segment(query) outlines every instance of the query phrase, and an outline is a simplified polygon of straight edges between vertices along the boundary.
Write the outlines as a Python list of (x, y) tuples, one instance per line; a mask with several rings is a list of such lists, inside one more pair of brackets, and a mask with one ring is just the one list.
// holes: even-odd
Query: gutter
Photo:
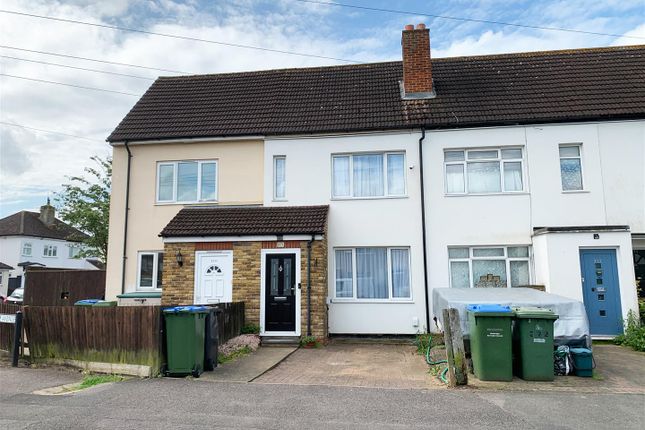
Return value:
[(124, 145), (127, 152), (127, 167), (126, 186), (125, 207), (124, 216), (125, 214), (124, 223), (123, 250), (122, 263), (121, 295), (125, 293), (126, 261), (127, 263), (127, 241), (128, 225), (129, 203), (130, 182), (131, 162), (132, 154), (127, 141), (125, 141)]
[(426, 136), (426, 130), (424, 126), (421, 130), (422, 135), (419, 140), (419, 154), (420, 176), (421, 208), (422, 234), (423, 253), (424, 273), (425, 308), (426, 318), (426, 331), (430, 333), (430, 316), (429, 301), (428, 278), (427, 250), (426, 227), (425, 201), (424, 180), (423, 155), (423, 142)]

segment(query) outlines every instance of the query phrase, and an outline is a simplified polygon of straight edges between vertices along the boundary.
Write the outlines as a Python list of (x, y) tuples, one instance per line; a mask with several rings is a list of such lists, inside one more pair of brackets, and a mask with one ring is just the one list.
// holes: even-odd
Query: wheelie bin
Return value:
[(496, 304), (472, 304), (467, 306), (469, 325), (470, 346), (474, 372), (475, 376), (481, 380), (498, 381), (511, 381), (513, 377), (512, 356), (512, 321), (514, 314), (510, 307)]
[(209, 310), (203, 306), (178, 306), (164, 309), (166, 339), (167, 345), (167, 368), (165, 372), (167, 376), (179, 376), (192, 375), (199, 378), (204, 369), (205, 323)]
[(514, 367), (515, 375), (525, 380), (534, 381), (552, 381), (554, 377), (554, 368), (553, 341), (554, 323), (558, 316), (550, 310), (537, 307), (519, 307), (514, 309), (515, 315), (515, 324), (513, 332)]

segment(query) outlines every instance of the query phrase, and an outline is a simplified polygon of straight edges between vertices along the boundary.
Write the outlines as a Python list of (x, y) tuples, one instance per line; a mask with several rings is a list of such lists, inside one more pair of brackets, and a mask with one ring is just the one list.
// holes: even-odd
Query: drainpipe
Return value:
[(312, 336), (311, 327), (311, 254), (312, 244), (314, 239), (314, 235), (312, 235), (310, 240), (307, 243), (307, 336)]
[(128, 223), (129, 201), (130, 183), (131, 161), (132, 155), (127, 140), (124, 143), (127, 153), (127, 165), (126, 188), (124, 219), (124, 229), (123, 246), (122, 269), (121, 292), (122, 294), (125, 293), (126, 261), (127, 261), (127, 243)]
[(423, 149), (423, 142), (425, 139), (426, 133), (425, 126), (421, 130), (422, 135), (419, 140), (419, 149), (420, 181), (421, 203), (422, 238), (423, 248), (424, 277), (425, 295), (426, 326), (427, 332), (430, 332), (430, 315), (429, 302), (428, 279), (427, 250), (426, 227), (425, 201), (424, 180)]

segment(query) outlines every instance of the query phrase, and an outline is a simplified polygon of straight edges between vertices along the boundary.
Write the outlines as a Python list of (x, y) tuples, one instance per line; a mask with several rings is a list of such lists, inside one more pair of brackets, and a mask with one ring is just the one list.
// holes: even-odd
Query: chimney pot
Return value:
[(423, 23), (419, 23), (418, 25), (417, 23), (416, 29), (421, 30), (426, 29), (426, 25)]
[(409, 31), (414, 30), (414, 25), (410, 24), (406, 24), (408, 25), (405, 25), (404, 30)]

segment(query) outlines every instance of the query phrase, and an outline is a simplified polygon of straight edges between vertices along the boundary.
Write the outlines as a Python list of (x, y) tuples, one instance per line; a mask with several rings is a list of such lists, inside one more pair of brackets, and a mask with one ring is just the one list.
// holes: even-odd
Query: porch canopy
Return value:
[(214, 237), (229, 236), (233, 237), (248, 236), (323, 235), (325, 231), (329, 206), (324, 205), (319, 206), (293, 206), (271, 207), (260, 206), (198, 207), (184, 208), (169, 222), (159, 235), (165, 239), (192, 237)]

